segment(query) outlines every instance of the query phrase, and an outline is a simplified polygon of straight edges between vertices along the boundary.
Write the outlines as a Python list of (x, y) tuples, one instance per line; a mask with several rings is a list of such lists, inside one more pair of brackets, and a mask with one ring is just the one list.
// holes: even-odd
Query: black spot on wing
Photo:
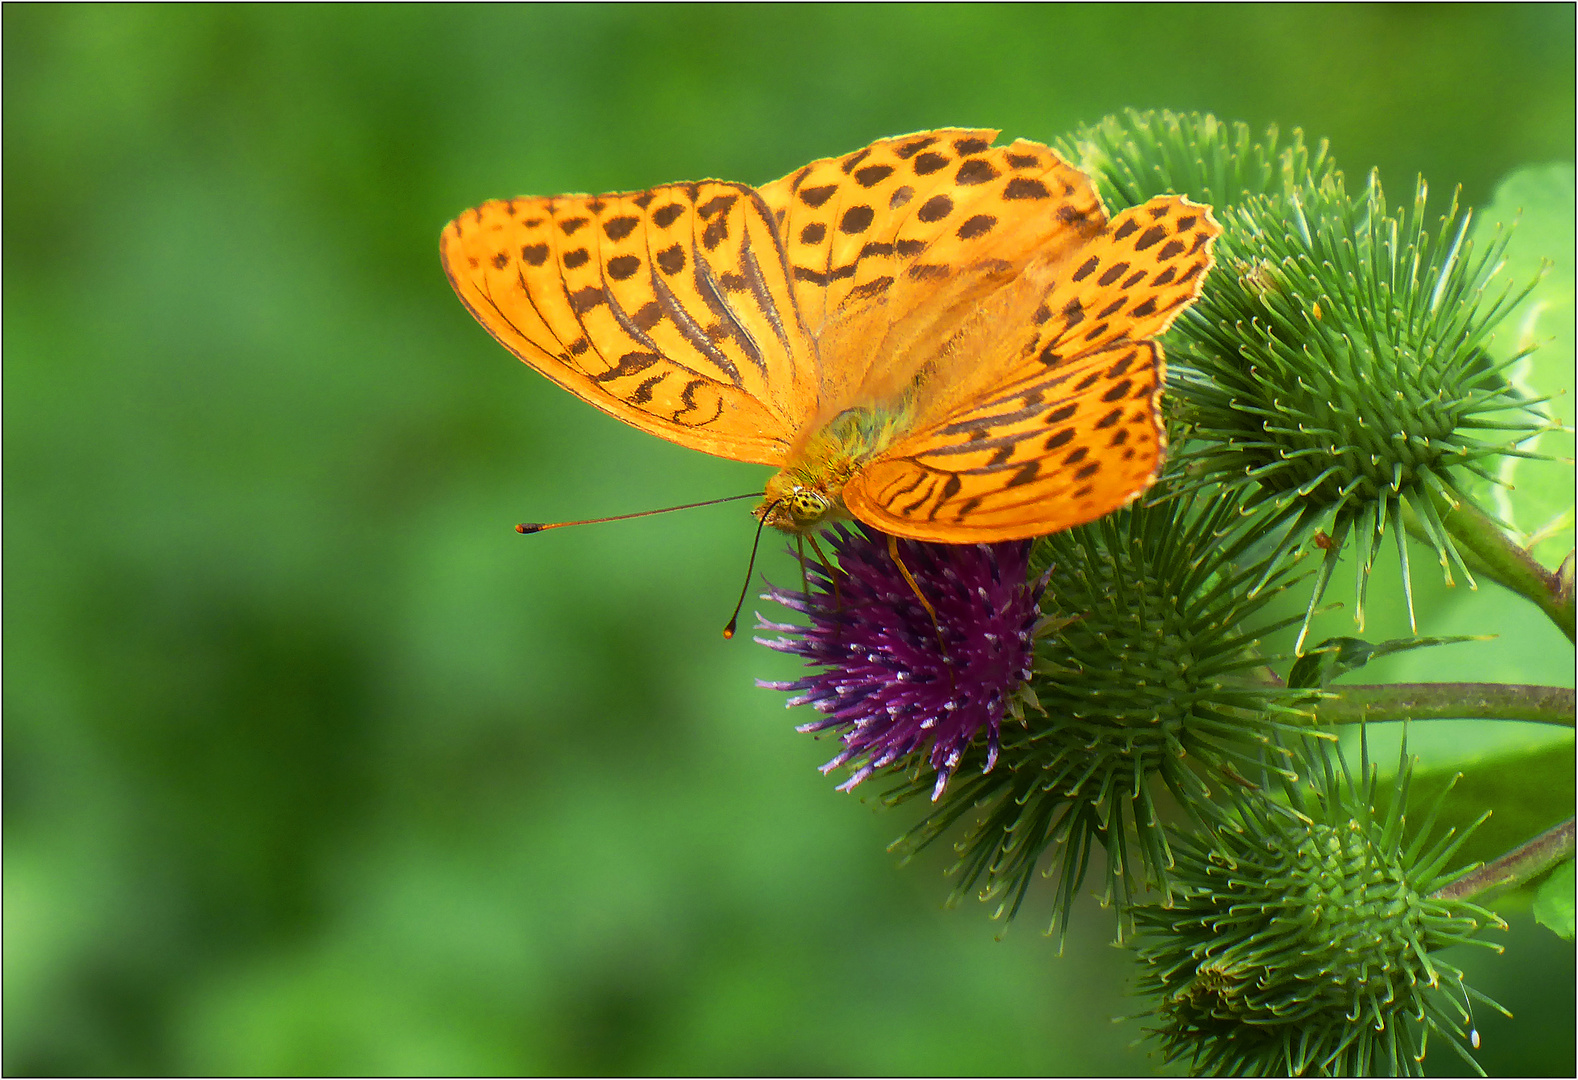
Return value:
[(984, 214), (976, 214), (959, 226), (956, 235), (961, 239), (972, 239), (988, 233), (997, 223), (997, 219), (993, 216)]
[(853, 174), (856, 181), (862, 188), (870, 188), (888, 177), (893, 171), (893, 166), (882, 164), (863, 167), (859, 169)]
[(942, 219), (952, 212), (954, 206), (953, 202), (947, 195), (939, 194), (928, 200), (917, 213), (917, 218), (924, 223), (933, 223)]
[(640, 373), (661, 360), (661, 356), (655, 353), (633, 351), (622, 355), (615, 366), (594, 376), (594, 380), (600, 383), (607, 382)]
[(908, 160), (921, 150), (937, 142), (937, 136), (924, 136), (909, 141), (894, 148), (894, 154), (902, 160)]
[(1156, 224), (1146, 231), (1135, 243), (1136, 250), (1143, 251), (1164, 239), (1167, 234), (1165, 228)]
[(1011, 178), (1004, 189), (1003, 198), (1008, 201), (1025, 200), (1038, 200), (1050, 197), (1050, 193), (1043, 182), (1037, 179), (1016, 176)]
[(956, 182), (962, 186), (972, 186), (986, 183), (996, 178), (1000, 173), (985, 159), (973, 158), (963, 162), (959, 167), (955, 175)]
[(603, 289), (597, 286), (588, 286), (568, 295), (570, 306), (573, 313), (580, 315), (592, 310), (606, 301), (606, 295)]
[(858, 205), (846, 210), (842, 216), (839, 225), (840, 231), (847, 235), (852, 235), (862, 233), (871, 225), (874, 215), (872, 208), (864, 205)]
[(837, 189), (837, 184), (829, 184), (810, 188), (801, 189), (798, 193), (799, 200), (805, 205), (813, 209), (821, 207), (832, 195)]
[(1035, 479), (1039, 471), (1040, 461), (1033, 459), (1024, 463), (1006, 483), (1006, 487), (1016, 487), (1030, 482)]
[(611, 219), (604, 223), (603, 228), (606, 236), (611, 240), (616, 242), (622, 240), (631, 233), (639, 222), (639, 219), (633, 216), (626, 215)]
[(667, 275), (673, 275), (682, 271), (686, 264), (686, 257), (684, 249), (677, 243), (657, 253), (656, 261), (660, 269)]
[(1125, 262), (1119, 262), (1106, 269), (1098, 279), (1098, 285), (1107, 286), (1112, 284), (1127, 271), (1129, 264)]

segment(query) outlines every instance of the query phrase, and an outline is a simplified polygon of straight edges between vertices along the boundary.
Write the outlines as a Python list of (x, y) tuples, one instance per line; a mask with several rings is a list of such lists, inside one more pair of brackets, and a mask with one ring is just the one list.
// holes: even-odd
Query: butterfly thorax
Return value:
[(890, 409), (865, 406), (844, 410), (827, 423), (814, 427), (792, 454), (789, 464), (768, 480), (762, 502), (753, 512), (769, 526), (791, 533), (807, 533), (829, 522), (851, 517), (842, 498), (843, 487), (865, 463), (887, 448), (904, 425), (904, 408)]

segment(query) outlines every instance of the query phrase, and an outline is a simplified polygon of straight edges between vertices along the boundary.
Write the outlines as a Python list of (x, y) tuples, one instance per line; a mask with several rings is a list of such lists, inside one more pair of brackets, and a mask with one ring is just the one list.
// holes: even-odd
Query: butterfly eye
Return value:
[(816, 520), (825, 515), (830, 505), (830, 501), (820, 493), (811, 489), (797, 488), (791, 497), (791, 507), (795, 518)]

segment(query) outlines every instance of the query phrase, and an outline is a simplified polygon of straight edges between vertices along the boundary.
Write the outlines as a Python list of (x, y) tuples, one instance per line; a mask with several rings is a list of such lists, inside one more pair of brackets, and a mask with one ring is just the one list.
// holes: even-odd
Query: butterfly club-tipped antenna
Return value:
[[(551, 523), (518, 523), (514, 529), (520, 534), (531, 534), (570, 526), (596, 524), (637, 518), (679, 510), (691, 509), (744, 499), (759, 497), (755, 492), (705, 501), (600, 518)], [(729, 621), (723, 631), (723, 638), (730, 639), (736, 634), (738, 617), (749, 588), (762, 531), (768, 518), (779, 503), (775, 502), (767, 506), (761, 514), (751, 552), (742, 592)]]
[(766, 507), (760, 515), (756, 532), (740, 597), (732, 614), (722, 633), (723, 639), (730, 640), (736, 635), (738, 617), (749, 589), (761, 535), (767, 520), (783, 500), (777, 500)]
[(746, 493), (739, 495), (726, 497), (699, 502), (600, 518), (548, 523), (523, 522), (515, 525), (515, 531), (522, 534), (533, 534), (554, 529), (580, 525), (596, 524), (637, 518), (681, 510), (691, 509), (750, 498), (759, 498), (758, 493)]

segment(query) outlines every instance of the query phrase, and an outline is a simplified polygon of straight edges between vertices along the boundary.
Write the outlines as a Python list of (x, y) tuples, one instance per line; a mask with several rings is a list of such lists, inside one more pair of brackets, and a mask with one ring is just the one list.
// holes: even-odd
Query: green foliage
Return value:
[(1514, 441), (1483, 442), (1480, 433), (1503, 430), (1525, 437), (1540, 425), (1518, 413), (1527, 408), (1484, 362), (1483, 344), (1513, 303), (1509, 294), (1488, 295), (1498, 268), (1501, 244), (1477, 251), (1464, 239), (1469, 221), (1452, 206), (1432, 231), (1427, 224), (1426, 187), (1420, 182), (1411, 210), (1389, 217), (1379, 183), (1373, 174), (1364, 192), (1350, 199), (1339, 175), (1225, 210), (1218, 268), (1199, 303), (1181, 317), (1176, 336), (1184, 343), (1176, 358), (1194, 373), (1177, 381), (1179, 404), (1192, 432), (1182, 457), (1204, 482), (1256, 481), (1252, 502), (1265, 510), (1267, 531), (1281, 530), (1284, 549), (1306, 541), (1322, 529), (1333, 538), (1315, 578), (1309, 611), (1319, 602), (1351, 532), (1360, 567), (1353, 612), (1362, 629), (1368, 571), (1389, 528), (1409, 586), (1403, 512), (1415, 511), (1440, 560), (1469, 575), (1436, 507), (1440, 500), (1454, 506), (1463, 498), (1458, 470), (1482, 477), (1500, 456), (1521, 454)]
[(1498, 231), (1510, 230), (1504, 253), (1506, 274), (1511, 280), (1536, 282), (1531, 290), (1509, 313), (1500, 331), (1485, 348), (1495, 361), (1513, 361), (1504, 375), (1513, 390), (1531, 400), (1545, 400), (1544, 408), (1568, 426), (1567, 430), (1545, 431), (1522, 445), (1557, 460), (1509, 456), (1500, 462), (1494, 479), (1471, 477), (1465, 491), (1513, 528), (1517, 537), (1543, 563), (1554, 566), (1575, 546), (1570, 462), (1574, 455), (1573, 416), (1575, 385), (1574, 320), (1574, 170), (1570, 164), (1521, 169), (1507, 176), (1473, 226), (1476, 242), (1493, 242)]
[(1396, 639), (1373, 644), (1362, 639), (1350, 637), (1329, 638), (1307, 651), (1292, 664), (1287, 679), (1289, 687), (1319, 688), (1344, 674), (1361, 668), (1373, 659), (1425, 647), (1488, 639), (1482, 636), (1459, 636)]
[(1415, 786), (1426, 792), (1446, 790), (1439, 816), (1444, 825), (1463, 830), (1477, 821), (1489, 807), (1494, 812), (1465, 843), (1461, 856), (1464, 864), (1491, 861), (1570, 816), (1575, 793), (1572, 765), (1572, 744), (1569, 740), (1510, 752), (1493, 747), (1476, 751), (1465, 747), (1456, 754), (1447, 768), (1439, 765), (1416, 769)]
[(1161, 194), (1177, 193), (1219, 210), (1257, 196), (1283, 194), (1312, 182), (1318, 185), (1333, 175), (1324, 140), (1312, 152), (1304, 143), (1302, 131), (1295, 129), (1286, 146), (1278, 149), (1279, 133), (1274, 124), (1258, 139), (1244, 123), (1224, 123), (1209, 114), (1178, 115), (1168, 111), (1140, 113), (1132, 109), (1076, 130), (1074, 134), (1054, 143), (1066, 159), (1096, 179), (1098, 190), (1110, 215)]
[(1554, 870), (1539, 887), (1533, 900), (1533, 911), (1535, 918), (1565, 940), (1573, 942), (1575, 933), (1574, 918), (1575, 892), (1578, 892), (1578, 883), (1575, 879), (1573, 859), (1568, 859)]
[[(1274, 130), (1257, 146), (1242, 125), (1226, 129), (1209, 118), (1131, 115), (1086, 128), (1071, 142), (1112, 198), (1135, 201), (1159, 190), (1210, 191), (1224, 227), (1211, 280), (1169, 336), (1170, 387), (1188, 438), (1168, 469), (1183, 490), (1233, 490), (1256, 519), (1246, 532), (1264, 542), (1244, 547), (1250, 590), (1277, 588), (1302, 544), (1324, 551), (1286, 676), (1288, 687), (1317, 689), (1372, 661), (1428, 645), (1489, 639), (1479, 634), (1382, 642), (1335, 636), (1309, 652), (1303, 645), (1328, 583), (1345, 555), (1355, 563), (1354, 617), (1363, 628), (1367, 587), (1382, 538), (1393, 533), (1409, 630), (1418, 635), (1409, 569), (1409, 531), (1432, 545), (1445, 574), (1474, 583), (1459, 546), (1491, 577), (1519, 588), (1572, 637), (1571, 619), (1554, 596), (1564, 587), (1466, 504), (1474, 495), (1489, 506), (1491, 484), (1511, 493), (1521, 461), (1534, 489), (1515, 519), (1516, 494), (1501, 495), (1502, 520), (1532, 522), (1520, 539), (1562, 541), (1571, 525), (1571, 456), (1562, 481), (1550, 483), (1551, 456), (1524, 445), (1556, 428), (1541, 410), (1546, 386), (1563, 393), (1571, 384), (1571, 334), (1541, 359), (1531, 328), (1550, 309), (1565, 329), (1572, 288), (1540, 292), (1536, 274), (1509, 281), (1506, 231), (1469, 235), (1472, 216), (1453, 203), (1432, 226), (1421, 179), (1411, 208), (1389, 214), (1377, 174), (1353, 197), (1322, 149), (1308, 156), (1299, 140), (1279, 154)], [(1507, 809), (1496, 835), (1481, 834), (1482, 862), (1516, 849), (1570, 809), (1571, 742), (1555, 752), (1556, 772), (1540, 783), (1540, 754), (1525, 754), (1454, 792), (1455, 771), (1435, 801), (1458, 824), (1432, 853), (1422, 877), (1407, 888), (1401, 836), (1407, 763), (1391, 795), (1378, 800), (1372, 776), (1363, 789), (1332, 787), (1331, 760), (1309, 743), (1309, 768), (1328, 772), (1320, 802), (1339, 817), (1298, 838), (1277, 831), (1283, 805), (1231, 790), (1241, 828), (1202, 827), (1207, 815), (1180, 796), (1196, 827), (1175, 840), (1159, 884), (1163, 903), (1135, 909), (1145, 987), (1159, 1002), (1157, 1034), (1165, 1056), (1211, 1073), (1281, 1075), (1418, 1072), (1430, 1030), (1439, 1031), (1464, 1055), (1466, 1011), (1447, 1011), (1427, 954), (1447, 943), (1410, 937), (1437, 917), (1453, 923), (1436, 895), (1450, 855), (1493, 809)], [(1570, 171), (1564, 176), (1514, 179), (1503, 199), (1524, 198), (1570, 235)], [(1347, 916), (1353, 926), (1309, 928), (1290, 900)], [(1296, 811), (1304, 798), (1274, 757), (1264, 777), (1278, 781)], [(1516, 311), (1524, 322), (1513, 349), (1494, 333)], [(1303, 860), (1304, 851), (1329, 848), (1336, 861)], [(1145, 580), (1144, 571), (1122, 566), (1116, 580)], [(1376, 881), (1403, 893), (1371, 896)], [(1295, 814), (1300, 831), (1321, 817)], [(1353, 952), (1391, 942), (1380, 956)], [(1458, 995), (1473, 995), (1453, 968)]]

